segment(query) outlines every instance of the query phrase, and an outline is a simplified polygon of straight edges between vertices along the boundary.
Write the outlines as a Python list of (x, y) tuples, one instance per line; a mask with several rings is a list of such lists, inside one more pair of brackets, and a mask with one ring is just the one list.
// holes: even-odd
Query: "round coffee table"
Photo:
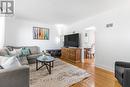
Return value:
[[(50, 75), (51, 73), (51, 68), (53, 68), (54, 64), (54, 57), (50, 56), (48, 56), (42, 55), (44, 56), (39, 56), (36, 60), (36, 70), (38, 70), (44, 66), (46, 66), (46, 67), (48, 71)], [(40, 68), (39, 65), (38, 67), (39, 63), (41, 63), (41, 64)]]

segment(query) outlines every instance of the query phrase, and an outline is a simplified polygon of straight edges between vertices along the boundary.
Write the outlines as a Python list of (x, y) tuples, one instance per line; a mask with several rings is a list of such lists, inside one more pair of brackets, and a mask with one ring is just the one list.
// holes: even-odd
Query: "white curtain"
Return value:
[(5, 29), (5, 17), (0, 17), (0, 47), (1, 49), (4, 45), (4, 41)]

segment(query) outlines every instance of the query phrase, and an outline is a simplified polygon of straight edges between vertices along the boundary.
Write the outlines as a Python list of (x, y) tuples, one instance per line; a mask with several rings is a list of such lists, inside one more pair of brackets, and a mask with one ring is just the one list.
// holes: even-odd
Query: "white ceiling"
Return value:
[(18, 18), (26, 19), (30, 20), (39, 21), (44, 23), (53, 24), (71, 24), (78, 21), (88, 17), (96, 15), (100, 13), (111, 9), (114, 8), (118, 7), (126, 3), (126, 1), (130, 1), (128, 0), (15, 0), (15, 16)]

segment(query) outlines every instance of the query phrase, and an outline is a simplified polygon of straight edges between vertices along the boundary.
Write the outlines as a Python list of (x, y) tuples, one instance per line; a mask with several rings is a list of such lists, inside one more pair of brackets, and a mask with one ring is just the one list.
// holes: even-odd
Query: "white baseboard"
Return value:
[(103, 65), (95, 64), (95, 66), (103, 69), (114, 73), (114, 69), (113, 69), (110, 67), (105, 66)]

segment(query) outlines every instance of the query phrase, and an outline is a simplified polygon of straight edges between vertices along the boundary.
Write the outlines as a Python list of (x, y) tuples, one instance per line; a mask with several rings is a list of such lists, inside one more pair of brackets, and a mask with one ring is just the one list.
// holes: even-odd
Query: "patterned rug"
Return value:
[(61, 60), (56, 58), (54, 62), (54, 68), (52, 68), (52, 73), (49, 75), (47, 70), (46, 67), (41, 68), (40, 70), (36, 71), (36, 65), (34, 64), (30, 65), (30, 87), (68, 87), (90, 76), (91, 75), (84, 70), (72, 65)]

